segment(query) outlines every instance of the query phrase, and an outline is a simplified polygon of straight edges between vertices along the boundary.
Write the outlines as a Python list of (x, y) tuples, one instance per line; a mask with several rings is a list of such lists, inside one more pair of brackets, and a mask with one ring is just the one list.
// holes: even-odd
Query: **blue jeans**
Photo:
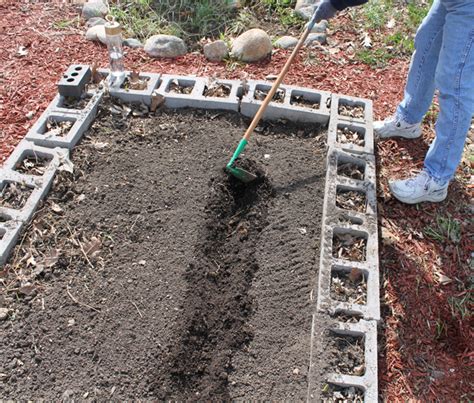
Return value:
[(424, 164), (425, 169), (440, 184), (452, 179), (462, 157), (463, 149), (474, 111), (474, 0), (434, 0), (432, 7), (420, 26), (415, 37), (415, 51), (412, 58), (403, 100), (397, 108), (397, 114), (410, 124), (420, 123), (431, 104), (436, 88), (439, 92), (439, 106), (440, 110), (436, 124), (436, 136), (427, 153)]

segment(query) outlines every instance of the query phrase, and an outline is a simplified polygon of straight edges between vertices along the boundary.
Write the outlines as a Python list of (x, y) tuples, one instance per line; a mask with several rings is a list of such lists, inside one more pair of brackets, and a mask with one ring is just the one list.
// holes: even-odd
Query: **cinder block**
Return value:
[(8, 219), (7, 221), (0, 223), (0, 269), (6, 263), (11, 252), (16, 245), (20, 235), (22, 229), (24, 225), (24, 222), (12, 219)]
[[(263, 120), (273, 120), (286, 119), (293, 122), (308, 123), (315, 123), (325, 125), (329, 122), (329, 111), (328, 107), (329, 93), (290, 86), (282, 85), (278, 88), (285, 92), (283, 102), (279, 102), (271, 101), (267, 107), (263, 115)], [(264, 81), (256, 81), (252, 80), (248, 82), (248, 91), (244, 93), (241, 103), (241, 113), (245, 116), (253, 118), (259, 109), (263, 101), (255, 98), (256, 91), (262, 91), (267, 93), (270, 91), (272, 84)], [(315, 109), (294, 105), (296, 96), (302, 96), (307, 100), (320, 101), (319, 108)]]
[[(195, 108), (217, 110), (226, 110), (239, 111), (239, 106), (241, 89), (239, 80), (216, 80), (215, 83), (225, 85), (230, 88), (230, 92), (228, 96), (220, 97), (204, 96), (205, 89), (213, 84), (209, 79), (197, 77), (168, 75), (163, 75), (163, 82), (157, 92), (164, 97), (166, 106), (173, 109), (190, 107)], [(189, 94), (185, 94), (173, 92), (171, 88), (172, 82), (176, 82), (179, 86), (192, 88)]]
[[(355, 153), (359, 153), (374, 154), (374, 137), (372, 124), (368, 123), (353, 122), (351, 121), (332, 117), (328, 129), (328, 143), (329, 147), (333, 147)], [(360, 143), (347, 140), (343, 142), (342, 137), (347, 130), (353, 133), (357, 133), (360, 138)], [(340, 135), (339, 132), (343, 132)]]
[[(340, 312), (352, 315), (357, 314), (368, 320), (380, 320), (379, 282), (378, 240), (375, 162), (374, 156), (367, 154), (353, 154), (331, 147), (328, 152), (324, 203), (322, 224), (317, 307), (318, 311), (334, 314)], [(350, 268), (357, 268), (367, 275), (367, 304), (344, 303), (331, 298), (331, 276), (332, 270), (341, 270), (346, 271)], [(336, 233), (346, 233), (361, 237), (366, 240), (366, 249), (365, 260), (360, 262), (339, 259), (333, 255), (333, 240)], [(338, 189), (356, 190), (365, 193), (366, 207), (363, 212), (337, 207), (336, 200)], [(356, 178), (342, 176), (348, 164), (358, 168)], [(352, 173), (352, 168), (347, 170)]]
[(364, 390), (364, 402), (378, 402), (378, 373), (377, 350), (377, 325), (375, 321), (369, 321), (361, 320), (357, 323), (339, 323), (338, 326), (331, 329), (334, 332), (342, 335), (357, 336), (363, 336), (365, 343), (365, 372), (363, 376), (358, 376), (344, 375), (333, 373), (329, 374), (327, 381), (331, 384), (346, 387), (355, 386)]
[[(150, 106), (153, 92), (160, 86), (161, 82), (161, 75), (153, 73), (138, 73), (141, 80), (146, 80), (147, 84), (146, 89), (142, 90), (134, 90), (126, 88), (116, 88), (110, 87), (109, 92), (112, 97), (116, 97), (127, 103), (142, 103)], [(126, 72), (128, 78), (130, 75), (130, 71)], [(99, 70), (104, 73), (109, 71), (106, 70)]]
[[(77, 111), (61, 108), (56, 108), (54, 103), (51, 103), (47, 110), (43, 113), (30, 130), (25, 137), (27, 140), (31, 141), (40, 146), (53, 148), (57, 147), (71, 149), (75, 146), (95, 118), (101, 100), (104, 94), (103, 91), (98, 91), (93, 96), (90, 102), (84, 109)], [(72, 127), (63, 135), (59, 135), (53, 132), (48, 133), (47, 126), (48, 119), (54, 122), (73, 121)], [(58, 99), (55, 100), (57, 105)]]
[(61, 96), (68, 97), (72, 97), (79, 98), (84, 91), (86, 85), (89, 81), (91, 76), (91, 70), (88, 65), (74, 64), (69, 67), (63, 75), (58, 84), (58, 91)]
[[(337, 94), (332, 94), (331, 107), (331, 120), (343, 120), (348, 121), (352, 123), (359, 123), (372, 125), (373, 121), (373, 114), (372, 101), (364, 98), (359, 98)], [(340, 107), (344, 105), (351, 107), (363, 107), (363, 116), (359, 117), (353, 117), (345, 115), (340, 112)]]

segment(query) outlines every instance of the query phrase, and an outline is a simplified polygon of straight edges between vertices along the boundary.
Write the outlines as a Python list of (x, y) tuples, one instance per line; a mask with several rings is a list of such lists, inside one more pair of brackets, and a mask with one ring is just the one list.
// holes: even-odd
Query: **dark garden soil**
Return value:
[(25, 234), (6, 267), (1, 305), (9, 308), (8, 318), (0, 323), (2, 336), (0, 359), (0, 397), (18, 399), (115, 399), (148, 398), (187, 400), (272, 399), (302, 400), (306, 398), (311, 322), (316, 295), (311, 295), (318, 275), (320, 225), (324, 187), (325, 135), (319, 127), (299, 127), (286, 124), (261, 124), (241, 163), (259, 175), (257, 180), (245, 186), (222, 171), (248, 123), (239, 114), (196, 111), (160, 111), (154, 116), (136, 118), (128, 111), (111, 113), (106, 103), (84, 141), (73, 151), (74, 174), (63, 172), (56, 178), (52, 191)]

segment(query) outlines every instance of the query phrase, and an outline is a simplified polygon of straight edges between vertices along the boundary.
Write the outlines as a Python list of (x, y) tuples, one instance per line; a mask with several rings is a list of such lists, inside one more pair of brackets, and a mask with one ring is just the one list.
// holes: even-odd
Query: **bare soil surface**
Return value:
[(262, 123), (240, 163), (258, 174), (258, 180), (245, 186), (222, 171), (248, 124), (240, 115), (222, 112), (182, 111), (159, 111), (156, 116), (140, 118), (112, 113), (105, 106), (82, 144), (73, 152), (74, 174), (64, 172), (57, 176), (52, 191), (22, 239), (2, 274), (1, 306), (8, 308), (8, 317), (0, 323), (2, 342), (0, 349), (0, 397), (18, 399), (116, 399), (149, 398), (186, 400), (273, 399), (304, 400), (307, 392), (311, 321), (316, 295), (311, 295), (317, 280), (324, 182), (325, 140), (320, 128)]

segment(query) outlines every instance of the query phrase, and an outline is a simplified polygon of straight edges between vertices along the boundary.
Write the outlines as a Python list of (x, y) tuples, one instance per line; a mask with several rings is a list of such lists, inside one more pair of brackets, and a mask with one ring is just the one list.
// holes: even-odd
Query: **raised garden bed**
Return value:
[[(326, 156), (319, 126), (265, 124), (264, 134), (257, 134), (245, 155), (257, 171), (265, 174), (250, 186), (244, 186), (222, 171), (249, 122), (237, 114), (189, 110), (178, 113), (163, 111), (154, 116), (137, 117), (109, 112), (118, 105), (106, 104), (84, 141), (73, 150), (74, 175), (61, 171), (43, 208), (39, 211), (6, 266), (5, 297), (14, 320), (4, 329), (4, 347), (0, 366), (7, 368), (4, 391), (11, 398), (81, 398), (108, 399), (149, 398), (186, 400), (266, 398), (302, 400), (306, 398), (313, 305), (310, 298), (317, 278)], [(19, 189), (2, 190), (2, 200), (9, 202)]]

